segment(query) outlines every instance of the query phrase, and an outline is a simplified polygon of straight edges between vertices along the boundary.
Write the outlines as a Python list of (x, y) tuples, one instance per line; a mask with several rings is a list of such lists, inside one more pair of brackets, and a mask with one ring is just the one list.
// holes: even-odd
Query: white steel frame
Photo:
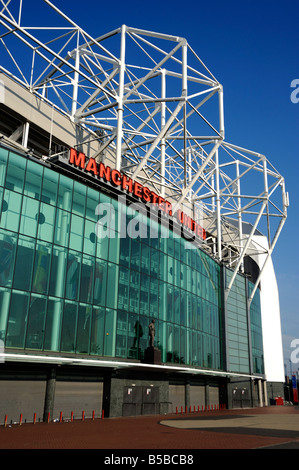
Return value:
[[(233, 276), (227, 291), (227, 295), (237, 274), (243, 270), (244, 255), (259, 253), (265, 253), (265, 265), (271, 255), (287, 216), (288, 199), (283, 178), (263, 155), (226, 142), (224, 127), (223, 90), (221, 85), (184, 38), (142, 30), (124, 25), (105, 35), (94, 38), (77, 25), (53, 4), (47, 0), (0, 0), (0, 70), (18, 82), (65, 115), (74, 123), (88, 131), (92, 140), (99, 140), (99, 150), (92, 157), (98, 159), (107, 148), (115, 155), (115, 167), (144, 184), (150, 184), (158, 194), (173, 201), (173, 209), (186, 208), (194, 215), (199, 211), (204, 228), (212, 234), (209, 241), (215, 258), (233, 269)], [(44, 8), (45, 25), (49, 13), (56, 15), (58, 25), (32, 26), (28, 23), (34, 1)], [(253, 236), (261, 226), (268, 241), (268, 251), (252, 244)], [(24, 48), (31, 57), (31, 65), (24, 64), (23, 53)], [(251, 229), (244, 233), (244, 222)], [(251, 301), (259, 282), (260, 276), (251, 297)], [(76, 145), (79, 149), (82, 143), (77, 139)]]

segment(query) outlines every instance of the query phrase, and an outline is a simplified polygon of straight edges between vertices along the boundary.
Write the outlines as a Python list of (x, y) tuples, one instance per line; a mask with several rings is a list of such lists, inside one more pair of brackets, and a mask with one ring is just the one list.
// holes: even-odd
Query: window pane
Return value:
[(94, 190), (90, 188), (87, 188), (86, 212), (86, 217), (90, 219), (95, 222), (98, 221), (98, 215), (95, 214), (95, 210), (97, 206), (99, 203), (99, 192)]
[(56, 221), (55, 226), (56, 226), (55, 230), (54, 243), (57, 244), (67, 247), (68, 245), (70, 229), (70, 219), (71, 215), (69, 212), (58, 209), (57, 210)]
[(19, 228), (20, 233), (33, 237), (36, 237), (37, 226), (37, 222), (39, 217), (39, 202), (31, 198), (23, 197), (22, 212), (20, 224), (20, 230)]
[(8, 189), (13, 190), (17, 192), (21, 192), (23, 191), (25, 172), (26, 163), (26, 159), (23, 158), (10, 152), (8, 164), (7, 169), (6, 181), (5, 186)]
[(99, 307), (95, 307), (97, 308), (93, 308), (92, 324), (91, 333), (91, 354), (103, 355), (104, 349), (104, 332), (105, 312), (105, 308)]
[(87, 190), (86, 186), (83, 185), (75, 181), (74, 184), (73, 198), (72, 213), (79, 215), (80, 215), (82, 218), (85, 214), (86, 194)]
[(49, 298), (48, 304), (46, 324), (45, 335), (45, 341), (44, 350), (59, 351), (60, 343), (61, 322), (62, 318), (63, 305), (62, 300), (58, 299), (53, 299)]
[(29, 303), (29, 294), (21, 292), (14, 292), (13, 290), (11, 298), (10, 310), (8, 323), (6, 343), (7, 347), (11, 347), (24, 348), (24, 342), (25, 336), (27, 315)]
[(27, 166), (26, 177), (25, 181), (24, 194), (31, 197), (39, 200), (41, 196), (41, 190), (43, 170), (42, 166), (29, 160), (28, 159)]
[(59, 182), (58, 197), (57, 204), (59, 208), (69, 211), (71, 210), (72, 199), (73, 185), (73, 181), (63, 175), (60, 175)]
[(107, 295), (106, 306), (112, 308), (117, 308), (118, 286), (118, 273), (119, 269), (118, 265), (112, 264), (113, 263), (108, 263), (107, 282)]
[(93, 297), (93, 292), (94, 270), (94, 258), (89, 257), (87, 256), (83, 256), (81, 268), (81, 272), (80, 293), (80, 301), (87, 303), (92, 303)]
[(81, 217), (74, 215), (72, 215), (71, 221), (71, 225), (70, 238), (69, 245), (70, 249), (76, 250), (78, 251), (82, 251), (83, 237), (84, 223), (84, 219)]
[(63, 320), (62, 324), (61, 345), (61, 351), (70, 352), (75, 352), (75, 335), (76, 331), (77, 309), (77, 303), (68, 302), (66, 301), (64, 305)]
[(84, 253), (90, 254), (91, 255), (95, 255), (96, 249), (96, 237), (94, 229), (94, 222), (88, 221), (90, 220), (85, 220), (84, 242), (83, 249)]
[(67, 262), (67, 254), (64, 248), (54, 247), (53, 250), (52, 260), (51, 267), (51, 273), (49, 290), (49, 294), (58, 297), (64, 297), (64, 291), (65, 277)]
[(69, 252), (68, 256), (67, 265), (66, 276), (66, 280), (65, 297), (72, 300), (78, 300), (79, 290), (80, 271), (81, 261), (81, 255), (74, 252)]
[(77, 332), (77, 337), (76, 352), (78, 353), (89, 354), (89, 339), (91, 323), (92, 313), (92, 305), (79, 305), (78, 323)]
[(106, 300), (106, 292), (107, 270), (107, 263), (104, 261), (100, 260), (96, 260), (95, 272), (94, 291), (94, 303), (98, 305), (103, 305), (104, 307)]
[(31, 286), (32, 275), (34, 258), (35, 250), (35, 242), (29, 238), (20, 236), (19, 239), (16, 258), (13, 284), (14, 288), (19, 289), (26, 290), (30, 290)]
[(16, 251), (17, 241), (17, 235), (9, 232), (0, 230), (0, 284), (3, 286), (11, 287), (12, 283), (14, 264)]
[(116, 311), (111, 309), (106, 309), (105, 325), (104, 346), (104, 355), (114, 357), (115, 355), (115, 345), (116, 317)]
[(19, 227), (19, 221), (21, 212), (21, 208), (22, 196), (12, 191), (5, 190), (2, 206), (1, 223), (1, 227), (10, 230), (18, 232)]
[(55, 207), (41, 202), (40, 209), (38, 220), (38, 229), (37, 238), (39, 238), (46, 241), (51, 242), (53, 241), (53, 237), (55, 224)]
[(46, 297), (38, 295), (32, 295), (31, 297), (28, 316), (28, 323), (26, 337), (26, 342), (25, 347), (29, 349), (36, 349), (40, 350), (43, 348), (43, 344), (45, 324), (47, 301)]
[(0, 288), (0, 339), (5, 342), (6, 331), (8, 319), (9, 309), (10, 305), (11, 291), (10, 289), (2, 288)]
[(0, 148), (0, 186), (4, 186), (5, 179), (6, 173), (7, 164), (8, 156), (8, 151), (2, 148)]
[(36, 247), (35, 262), (33, 278), (33, 283), (32, 290), (37, 293), (44, 294), (48, 293), (48, 288), (50, 273), (50, 269), (52, 249), (50, 244), (38, 242)]
[(57, 195), (57, 191), (59, 175), (53, 171), (48, 169), (49, 168), (44, 168), (44, 175), (42, 191), (42, 196), (41, 200), (46, 203), (49, 204), (55, 205), (56, 203)]

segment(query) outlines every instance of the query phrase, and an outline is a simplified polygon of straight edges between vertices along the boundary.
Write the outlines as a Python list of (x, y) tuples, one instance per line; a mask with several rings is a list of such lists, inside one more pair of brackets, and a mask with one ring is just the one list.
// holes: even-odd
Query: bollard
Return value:
[(73, 411), (71, 411), (71, 422), (73, 422), (74, 414), (73, 416)]
[(102, 410), (102, 419), (104, 419), (104, 410)]
[(85, 413), (86, 412), (82, 411), (82, 421), (84, 421), (85, 417)]
[(59, 422), (62, 422), (62, 412), (60, 412), (60, 415)]
[(33, 422), (33, 424), (36, 424), (36, 413), (34, 413)]
[(95, 418), (95, 411), (93, 411), (92, 414), (92, 420), (96, 419)]
[(21, 413), (20, 415), (20, 418), (19, 423), (20, 427), (22, 425), (22, 421), (23, 417)]
[(50, 412), (48, 412), (47, 423), (51, 422), (50, 421)]
[(7, 425), (7, 415), (5, 415), (4, 424), (5, 428)]

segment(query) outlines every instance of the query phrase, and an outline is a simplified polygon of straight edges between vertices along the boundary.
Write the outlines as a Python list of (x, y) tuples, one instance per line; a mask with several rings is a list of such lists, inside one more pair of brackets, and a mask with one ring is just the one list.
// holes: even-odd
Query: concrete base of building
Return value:
[(0, 366), (0, 416), (6, 416), (8, 422), (18, 422), (21, 413), (24, 421), (31, 422), (35, 419), (41, 421), (89, 417), (112, 417), (178, 413), (221, 407), (232, 408), (242, 408), (266, 405), (265, 397), (258, 394), (265, 389), (256, 381), (231, 379), (202, 375), (194, 375), (165, 372), (158, 372), (153, 369), (142, 373), (133, 368), (112, 370), (101, 368), (72, 366), (20, 364), (5, 363)]

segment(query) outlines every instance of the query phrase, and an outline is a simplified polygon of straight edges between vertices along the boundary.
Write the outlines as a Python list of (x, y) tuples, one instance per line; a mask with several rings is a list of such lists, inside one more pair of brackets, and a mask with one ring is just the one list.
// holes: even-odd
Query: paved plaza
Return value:
[(265, 408), (234, 410), (228, 410), (157, 416), (142, 416), (125, 418), (93, 419), (86, 417), (85, 421), (79, 420), (71, 421), (66, 419), (62, 422), (28, 424), (9, 424), (0, 426), (0, 449), (81, 449), (126, 450), (130, 449), (157, 450), (164, 450), (229, 449), (299, 449), (299, 407), (293, 406), (272, 406)]

